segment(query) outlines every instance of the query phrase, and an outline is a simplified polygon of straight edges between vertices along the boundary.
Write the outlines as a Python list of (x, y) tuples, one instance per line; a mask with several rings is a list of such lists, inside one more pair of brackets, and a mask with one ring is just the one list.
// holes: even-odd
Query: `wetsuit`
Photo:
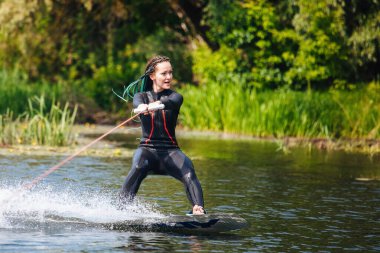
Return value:
[(165, 106), (164, 110), (159, 110), (146, 114), (140, 114), (142, 129), (142, 137), (138, 148), (134, 154), (131, 169), (122, 188), (122, 195), (127, 201), (131, 201), (135, 196), (143, 179), (149, 174), (169, 175), (179, 180), (184, 184), (189, 201), (194, 205), (204, 206), (203, 195), (202, 189), (195, 173), (193, 165), (190, 159), (182, 152), (178, 146), (175, 134), (175, 129), (179, 112), (183, 101), (182, 95), (171, 90), (165, 90), (158, 93), (151, 91), (138, 93), (134, 96), (133, 103), (135, 109), (141, 104), (147, 104), (160, 100)]

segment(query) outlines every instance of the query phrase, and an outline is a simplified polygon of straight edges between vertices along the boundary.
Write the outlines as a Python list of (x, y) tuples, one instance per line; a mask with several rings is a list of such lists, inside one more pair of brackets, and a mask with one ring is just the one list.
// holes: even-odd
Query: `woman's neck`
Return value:
[(159, 93), (164, 91), (165, 89), (155, 86), (153, 86), (153, 90), (155, 93)]
[(163, 89), (157, 89), (153, 88), (153, 90), (155, 93), (159, 93), (165, 90)]

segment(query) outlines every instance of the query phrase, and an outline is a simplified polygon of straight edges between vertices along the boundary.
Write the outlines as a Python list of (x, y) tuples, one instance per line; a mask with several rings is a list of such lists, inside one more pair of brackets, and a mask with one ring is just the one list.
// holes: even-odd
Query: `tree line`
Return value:
[(242, 89), (263, 90), (285, 88), (296, 90), (315, 89), (349, 89), (360, 84), (366, 84), (379, 79), (380, 60), (380, 3), (376, 0), (237, 0), (144, 0), (140, 1), (124, 0), (63, 0), (59, 1), (47, 0), (1, 0), (0, 5), (0, 68), (7, 70), (17, 69), (28, 76), (30, 80), (47, 80), (52, 83), (63, 82), (68, 86), (76, 84), (99, 103), (104, 109), (112, 110), (111, 87), (120, 87), (137, 78), (142, 73), (146, 59), (156, 54), (168, 55), (172, 59), (175, 77), (179, 84), (205, 85), (210, 82), (229, 82), (240, 83)]

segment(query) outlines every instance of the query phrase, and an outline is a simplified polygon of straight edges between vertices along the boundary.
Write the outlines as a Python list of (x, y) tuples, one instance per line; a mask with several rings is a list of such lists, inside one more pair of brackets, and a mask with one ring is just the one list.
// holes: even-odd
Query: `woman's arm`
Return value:
[(183, 97), (181, 94), (174, 92), (167, 96), (163, 96), (160, 98), (161, 104), (162, 102), (165, 106), (165, 109), (175, 110), (179, 110), (183, 102)]

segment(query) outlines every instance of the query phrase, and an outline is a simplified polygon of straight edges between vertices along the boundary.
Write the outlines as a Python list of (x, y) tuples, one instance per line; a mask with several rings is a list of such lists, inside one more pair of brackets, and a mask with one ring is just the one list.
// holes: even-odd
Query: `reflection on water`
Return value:
[[(143, 183), (139, 193), (140, 205), (131, 206), (129, 210), (120, 211), (115, 205), (115, 197), (129, 169), (131, 157), (110, 158), (78, 157), (51, 175), (34, 190), (15, 202), (0, 206), (0, 248), (2, 252), (28, 251), (32, 252), (65, 250), (69, 252), (90, 251), (105, 251), (120, 252), (133, 251), (172, 252), (205, 252), (213, 250), (221, 252), (300, 251), (352, 251), (375, 252), (380, 250), (380, 224), (378, 216), (380, 212), (380, 156), (369, 157), (364, 155), (297, 149), (288, 154), (278, 152), (275, 144), (263, 142), (186, 138), (178, 138), (182, 149), (193, 161), (204, 191), (207, 210), (211, 213), (216, 212), (235, 213), (247, 219), (252, 225), (248, 229), (227, 234), (195, 236), (175, 234), (122, 232), (86, 227), (75, 227), (67, 225), (49, 226), (43, 219), (52, 214), (68, 219), (78, 218), (93, 221), (105, 221), (166, 214), (182, 214), (190, 209), (182, 184), (172, 178), (161, 176), (150, 176)], [(13, 156), (0, 156), (0, 201), (8, 198), (19, 184), (30, 180), (63, 158), (52, 156)], [(7, 223), (6, 215), (19, 218), (23, 221), (32, 217), (45, 227), (19, 226), (23, 223)], [(121, 146), (134, 148), (137, 144), (136, 136), (114, 135), (110, 139), (120, 141)]]

